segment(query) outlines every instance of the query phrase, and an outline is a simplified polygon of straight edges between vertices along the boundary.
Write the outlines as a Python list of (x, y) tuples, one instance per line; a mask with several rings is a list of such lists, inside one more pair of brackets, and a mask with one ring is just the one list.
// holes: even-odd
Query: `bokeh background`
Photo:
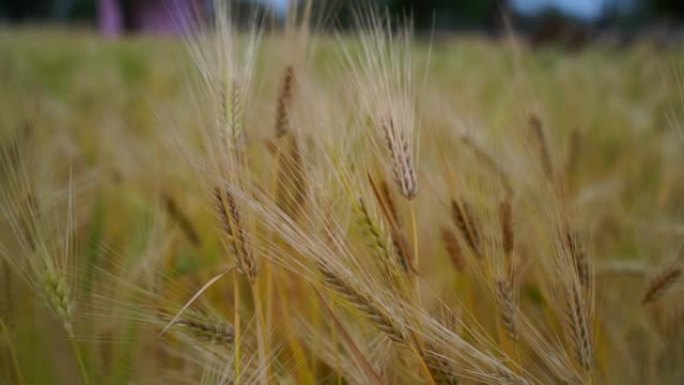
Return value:
[[(682, 144), (684, 52), (684, 0), (389, 0), (376, 2), (398, 18), (410, 15), (417, 29), (416, 68), (428, 74), (419, 102), (424, 111), (421, 146), (439, 151), (421, 151), (419, 211), (427, 214), (421, 217), (421, 254), (432, 258), (421, 266), (426, 281), (449, 294), (455, 278), (437, 228), (448, 219), (448, 209), (431, 193), (442, 191), (447, 169), (489, 172), (460, 134), (470, 134), (504, 164), (512, 139), (524, 139), (531, 113), (538, 114), (548, 131), (550, 147), (573, 188), (572, 199), (582, 230), (587, 231), (596, 265), (600, 360), (607, 384), (683, 384), (684, 312), (681, 290), (648, 308), (639, 303), (648, 280), (681, 243), (684, 234), (682, 200), (684, 193), (684, 148)], [(181, 38), (212, 17), (208, 0), (0, 0), (0, 137), (30, 138), (33, 172), (63, 188), (75, 174), (80, 238), (79, 263), (85, 298), (97, 290), (96, 265), (120, 277), (152, 255), (164, 260), (179, 292), (179, 305), (215, 273), (213, 269), (225, 256), (219, 241), (210, 190), (198, 192), (197, 175), (188, 171), (184, 158), (169, 149), (171, 126), (192, 133), (203, 132), (196, 99), (196, 71)], [(285, 0), (240, 2), (245, 9), (261, 9), (266, 30), (255, 72), (258, 80), (247, 113), (254, 152), (266, 158), (283, 70), (292, 60), (301, 65), (302, 89), (294, 106), (306, 110), (343, 111), (338, 102), (348, 79), (339, 62), (340, 41), (316, 33), (316, 48), (306, 60), (289, 51), (278, 31), (290, 4)], [(62, 329), (33, 293), (16, 278), (0, 277), (16, 306), (7, 319), (13, 321), (12, 335), (28, 384), (74, 384), (79, 372)], [(194, 367), (184, 362), (165, 365), (149, 352), (157, 337), (134, 335), (125, 323), (111, 327), (83, 316), (76, 328), (93, 376), (103, 384), (184, 384), (174, 370)], [(356, 2), (316, 1), (322, 25), (349, 29)], [(183, 238), (170, 207), (178, 207), (200, 231), (202, 243)], [(0, 354), (0, 384), (11, 383), (13, 370)], [(538, 287), (525, 283), (521, 288), (522, 301), (536, 302)], [(452, 157), (442, 168), (442, 151)]]
[[(411, 14), (418, 29), (457, 30), (475, 30), (489, 33), (502, 31), (502, 14), (514, 21), (516, 27), (534, 34), (538, 40), (543, 35), (579, 34), (584, 39), (602, 37), (628, 39), (640, 34), (657, 34), (661, 39), (682, 37), (680, 24), (684, 18), (684, 2), (677, 0), (373, 0), (377, 4), (386, 8), (395, 15)], [(178, 21), (186, 20), (188, 13), (210, 15), (212, 0), (32, 0), (5, 0), (0, 5), (0, 22), (8, 24), (44, 23), (59, 24), (75, 24), (96, 28), (106, 34), (117, 34), (135, 32), (176, 33), (184, 31), (187, 25)], [(296, 0), (245, 0), (236, 2), (246, 7), (261, 8), (277, 17), (283, 17), (287, 10)], [(344, 25), (348, 10), (361, 2), (332, 0), (315, 2), (326, 7), (337, 23)]]

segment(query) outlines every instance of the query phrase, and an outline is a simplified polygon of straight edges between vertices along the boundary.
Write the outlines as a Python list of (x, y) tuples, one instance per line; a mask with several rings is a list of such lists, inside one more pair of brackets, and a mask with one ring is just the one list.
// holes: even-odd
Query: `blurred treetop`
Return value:
[[(514, 4), (528, 3), (571, 4), (574, 0), (548, 0), (544, 1), (516, 0), (374, 0), (380, 7), (385, 7), (396, 16), (411, 15), (417, 28), (426, 29), (434, 27), (439, 30), (462, 29), (492, 30), (500, 27), (500, 23), (502, 12), (515, 14)], [(105, 0), (2, 0), (0, 4), (0, 21), (18, 23), (26, 21), (60, 23), (79, 22), (89, 24), (96, 24), (98, 19), (98, 9)], [(679, 22), (684, 21), (684, 0), (600, 0), (606, 9), (598, 22), (618, 26), (644, 26), (665, 20)], [(120, 3), (124, 9), (129, 9), (153, 2), (158, 3), (179, 3), (187, 0), (113, 0)], [(345, 20), (349, 20), (350, 5), (335, 7), (338, 14), (333, 16), (344, 25)], [(260, 4), (277, 3), (284, 4), (287, 0), (250, 0)], [(556, 17), (558, 12), (543, 12), (535, 18), (544, 18), (551, 14)], [(354, 2), (326, 1), (317, 1), (317, 3), (346, 4)], [(628, 15), (619, 11), (624, 4), (630, 4)], [(198, 0), (208, 5), (214, 0)], [(368, 2), (356, 1), (357, 4)]]

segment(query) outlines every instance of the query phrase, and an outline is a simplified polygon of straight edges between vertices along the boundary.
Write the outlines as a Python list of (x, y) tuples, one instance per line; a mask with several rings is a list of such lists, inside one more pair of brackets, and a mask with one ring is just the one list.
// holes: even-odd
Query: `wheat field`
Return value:
[(0, 30), (0, 257), (0, 384), (678, 384), (684, 382), (684, 312), (681, 199), (684, 195), (683, 66), (681, 49), (656, 47), (645, 40), (624, 48), (596, 45), (570, 52), (550, 47), (534, 50), (513, 35), (499, 38), (415, 35), (407, 28), (394, 28), (380, 15), (359, 17), (355, 28), (340, 35), (315, 29), (305, 14), (294, 15), (284, 28), (238, 30), (223, 16), (212, 27), (188, 39), (139, 37), (108, 40), (86, 31), (47, 29)]

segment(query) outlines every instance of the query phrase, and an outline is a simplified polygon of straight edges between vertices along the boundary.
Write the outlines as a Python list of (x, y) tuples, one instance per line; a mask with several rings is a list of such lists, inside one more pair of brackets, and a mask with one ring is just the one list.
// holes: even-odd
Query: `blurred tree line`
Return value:
[[(411, 15), (417, 28), (430, 28), (434, 26), (438, 29), (493, 29), (499, 27), (502, 11), (510, 10), (509, 1), (505, 0), (375, 0), (380, 6), (387, 7), (393, 15)], [(98, 0), (1, 0), (0, 5), (0, 20), (12, 22), (35, 21), (69, 22), (76, 21), (95, 23), (97, 15)], [(646, 24), (651, 21), (667, 19), (679, 22), (684, 21), (684, 0), (635, 0), (637, 5), (635, 12), (627, 20), (631, 23)], [(339, 18), (344, 22), (349, 16), (349, 6), (341, 6)], [(604, 19), (610, 19), (615, 23), (621, 23), (626, 19), (607, 12)], [(130, 2), (144, 2), (147, 0), (123, 0)], [(329, 3), (339, 3), (339, 1), (329, 1)], [(261, 0), (260, 3), (264, 3), (268, 0)]]
[(97, 0), (2, 0), (0, 3), (0, 18), (11, 22), (38, 21), (53, 21), (58, 22), (81, 21), (94, 21), (97, 14)]

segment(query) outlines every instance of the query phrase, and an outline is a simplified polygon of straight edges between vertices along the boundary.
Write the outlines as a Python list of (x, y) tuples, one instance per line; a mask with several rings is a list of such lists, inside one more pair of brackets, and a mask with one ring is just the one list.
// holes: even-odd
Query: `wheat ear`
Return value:
[(475, 222), (475, 219), (472, 214), (472, 211), (465, 202), (459, 202), (455, 200), (452, 200), (452, 218), (456, 226), (470, 249), (477, 257), (482, 258), (479, 230)]
[(553, 181), (554, 177), (554, 171), (549, 149), (543, 125), (538, 116), (532, 115), (529, 120), (529, 126), (532, 132), (532, 134), (536, 142), (537, 149), (539, 153), (542, 168), (545, 176), (548, 180)]
[(649, 280), (646, 286), (646, 289), (642, 298), (642, 303), (647, 304), (655, 301), (670, 289), (681, 277), (683, 272), (680, 265), (672, 265), (664, 269)]
[(291, 65), (287, 65), (277, 100), (275, 127), (275, 133), (277, 138), (280, 138), (290, 131), (290, 123), (289, 110), (293, 97), (295, 77), (294, 67)]
[(392, 160), (392, 169), (394, 180), (403, 196), (409, 200), (413, 200), (417, 193), (417, 178), (410, 147), (406, 136), (395, 127), (393, 121), (390, 119), (385, 121), (380, 125), (385, 139), (386, 145)]

